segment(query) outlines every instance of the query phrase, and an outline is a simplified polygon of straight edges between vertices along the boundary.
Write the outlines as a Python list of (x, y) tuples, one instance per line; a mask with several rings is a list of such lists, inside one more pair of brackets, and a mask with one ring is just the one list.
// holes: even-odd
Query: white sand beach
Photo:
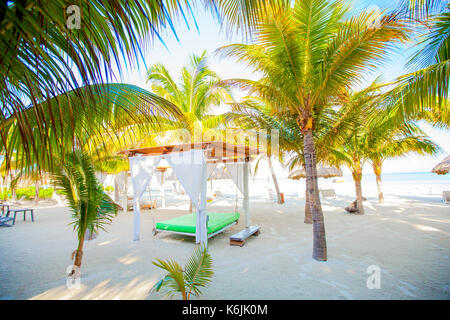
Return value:
[[(215, 271), (213, 281), (203, 291), (202, 299), (450, 299), (450, 205), (443, 204), (438, 193), (431, 195), (417, 193), (414, 188), (406, 183), (393, 189), (399, 194), (388, 192), (384, 204), (378, 204), (374, 194), (365, 201), (366, 215), (347, 215), (343, 209), (352, 199), (351, 183), (334, 184), (338, 197), (322, 199), (326, 228), (328, 251), (328, 262), (318, 262), (312, 259), (312, 226), (303, 223), (304, 200), (297, 195), (303, 187), (303, 181), (284, 181), (280, 185), (286, 196), (286, 203), (282, 205), (268, 202), (262, 193), (264, 189), (259, 182), (251, 184), (252, 195), (251, 202), (252, 224), (261, 226), (261, 234), (248, 240), (243, 247), (229, 246), (228, 236), (244, 228), (244, 219), (227, 231), (209, 240), (209, 247)], [(0, 228), (0, 299), (165, 299), (161, 293), (149, 293), (150, 288), (164, 273), (151, 263), (155, 258), (172, 258), (184, 265), (194, 246), (193, 238), (165, 233), (152, 236), (152, 220), (150, 209), (142, 212), (141, 241), (132, 241), (133, 212), (120, 212), (108, 229), (85, 245), (82, 269), (81, 288), (67, 289), (65, 275), (66, 269), (71, 263), (70, 255), (76, 246), (76, 237), (69, 224), (71, 220), (69, 208), (52, 206), (44, 200), (35, 211), (36, 222), (23, 221), (21, 214), (13, 228)], [(175, 195), (167, 191), (167, 209), (153, 210), (157, 222), (185, 213), (188, 209), (187, 197)], [(227, 190), (225, 181), (214, 183), (223, 185), (224, 195), (208, 205), (212, 211), (230, 212), (234, 210), (234, 198), (231, 187)], [(366, 283), (368, 276), (367, 267), (377, 265), (381, 271), (381, 289), (368, 289)], [(420, 186), (426, 191), (432, 187)]]

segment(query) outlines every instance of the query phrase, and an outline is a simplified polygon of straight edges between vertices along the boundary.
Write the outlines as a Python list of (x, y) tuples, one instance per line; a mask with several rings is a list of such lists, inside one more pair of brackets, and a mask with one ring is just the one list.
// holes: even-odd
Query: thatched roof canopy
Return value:
[(450, 170), (450, 155), (436, 165), (432, 170), (433, 173), (440, 174), (447, 174)]
[[(334, 167), (326, 167), (322, 165), (318, 165), (317, 168), (317, 173), (318, 177), (323, 177), (325, 178), (342, 176), (343, 174), (341, 169)], [(293, 171), (289, 174), (288, 178), (291, 179), (297, 180), (301, 178), (305, 178), (306, 176), (306, 172), (304, 168), (300, 168)]]
[(250, 161), (259, 154), (261, 153), (261, 150), (243, 145), (237, 145), (220, 141), (209, 141), (211, 142), (206, 142), (182, 144), (153, 147), (142, 148), (125, 150), (118, 153), (124, 154), (130, 157), (139, 154), (144, 156), (149, 155), (149, 156), (162, 155), (176, 152), (189, 151), (193, 149), (200, 149), (207, 150), (207, 162), (212, 163), (210, 162), (224, 163), (229, 162)]

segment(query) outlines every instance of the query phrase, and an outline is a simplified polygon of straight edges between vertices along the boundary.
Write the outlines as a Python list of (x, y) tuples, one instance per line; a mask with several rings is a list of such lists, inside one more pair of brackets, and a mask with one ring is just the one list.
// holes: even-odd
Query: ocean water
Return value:
[[(443, 190), (450, 190), (450, 174), (444, 175), (439, 175), (428, 172), (412, 172), (410, 173), (385, 173), (381, 175), (382, 181), (382, 189), (385, 195), (406, 195), (430, 195), (441, 196)], [(319, 178), (319, 189), (334, 189), (337, 195), (348, 196), (353, 196), (355, 191), (353, 179), (351, 175), (345, 175), (341, 177), (329, 178)], [(278, 178), (278, 182), (281, 190), (285, 195), (303, 197), (305, 189), (305, 179), (295, 180), (284, 178)], [(376, 178), (374, 174), (364, 174), (362, 181), (363, 195), (367, 197), (376, 197), (378, 193), (376, 183)], [(263, 194), (269, 189), (274, 189), (273, 184), (270, 179), (256, 179), (250, 182), (252, 194)]]
[[(450, 185), (450, 174), (442, 175), (438, 175), (434, 173), (428, 172), (409, 172), (407, 173), (383, 173), (381, 177), (383, 181), (390, 182), (405, 182), (417, 184), (443, 184)], [(375, 180), (375, 174), (367, 174), (363, 176), (363, 181), (370, 181)], [(350, 174), (348, 177), (351, 178)]]
[[(415, 172), (411, 173), (386, 173), (382, 174), (382, 189), (385, 195), (433, 196), (441, 199), (443, 190), (450, 190), (450, 174), (444, 175), (438, 175), (428, 172)], [(354, 181), (351, 175), (343, 175), (345, 176), (332, 178), (319, 178), (319, 189), (334, 189), (338, 196), (354, 197), (355, 193)], [(270, 177), (260, 177), (254, 179), (250, 177), (249, 185), (250, 197), (254, 200), (258, 200), (269, 198), (269, 193), (274, 194), (274, 185)], [(284, 177), (277, 177), (278, 182), (281, 192), (285, 194), (285, 198), (293, 197), (296, 198), (304, 198), (305, 190), (305, 179), (296, 180), (288, 179)], [(209, 196), (218, 191), (226, 197), (233, 199), (237, 196), (242, 199), (242, 196), (231, 179), (224, 179), (222, 180), (208, 181), (207, 187)], [(376, 179), (374, 174), (364, 174), (362, 181), (363, 196), (368, 197), (376, 198), (378, 194), (376, 183)], [(152, 194), (157, 199), (160, 194), (160, 185), (154, 180), (150, 186)], [(175, 181), (168, 181), (165, 185), (166, 194), (169, 198), (174, 187)], [(131, 185), (129, 191), (129, 195), (132, 196)]]

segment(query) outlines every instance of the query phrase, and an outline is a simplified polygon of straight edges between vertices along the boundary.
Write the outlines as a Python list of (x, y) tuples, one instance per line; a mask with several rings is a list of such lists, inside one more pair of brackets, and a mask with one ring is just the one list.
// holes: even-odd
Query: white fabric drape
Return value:
[(236, 185), (241, 193), (244, 194), (244, 163), (226, 163), (225, 165), (233, 181)]
[(216, 168), (216, 163), (207, 163), (206, 167), (207, 169), (207, 179), (212, 178), (212, 176)]
[(155, 172), (155, 175), (157, 180), (160, 185), (162, 184), (162, 175), (165, 173), (161, 171), (157, 172)]
[(198, 208), (202, 182), (202, 176), (205, 163), (205, 159), (203, 154), (203, 150), (193, 150), (189, 151), (167, 154), (164, 157), (170, 165), (180, 183), (192, 201), (194, 206)]
[(96, 174), (95, 174), (97, 179), (100, 184), (104, 184), (105, 181), (107, 177), (107, 173), (105, 172), (98, 172), (100, 171), (96, 172)]
[(115, 175), (115, 179), (117, 183), (117, 186), (119, 190), (119, 192), (123, 192), (125, 188), (124, 189), (125, 179), (126, 175), (128, 174), (127, 171), (121, 171)]
[(182, 186), (190, 198), (193, 204), (197, 208), (196, 225), (196, 242), (207, 244), (207, 226), (206, 203), (206, 193), (207, 171), (206, 161), (204, 151), (196, 149), (184, 152), (172, 153), (164, 156), (164, 157), (170, 165)]
[(145, 191), (155, 171), (155, 170), (161, 159), (161, 156), (137, 156), (135, 157), (129, 157), (131, 176), (134, 196), (133, 197), (134, 225), (134, 240), (139, 240), (140, 236), (140, 199)]

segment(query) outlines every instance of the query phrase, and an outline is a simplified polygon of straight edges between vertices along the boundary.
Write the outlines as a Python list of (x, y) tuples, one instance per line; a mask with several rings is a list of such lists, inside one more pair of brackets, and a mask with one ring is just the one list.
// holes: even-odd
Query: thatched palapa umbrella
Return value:
[[(318, 165), (317, 168), (317, 176), (320, 177), (326, 178), (335, 177), (341, 177), (343, 174), (341, 169), (334, 167), (326, 167), (322, 165)], [(294, 170), (288, 176), (289, 179), (299, 180), (301, 178), (305, 178), (306, 176), (305, 170), (302, 166), (302, 168)]]
[(450, 170), (450, 155), (448, 155), (445, 159), (438, 163), (432, 170), (432, 172), (437, 174), (442, 175), (447, 174)]

